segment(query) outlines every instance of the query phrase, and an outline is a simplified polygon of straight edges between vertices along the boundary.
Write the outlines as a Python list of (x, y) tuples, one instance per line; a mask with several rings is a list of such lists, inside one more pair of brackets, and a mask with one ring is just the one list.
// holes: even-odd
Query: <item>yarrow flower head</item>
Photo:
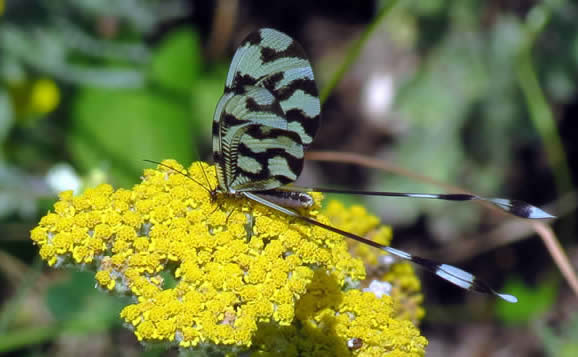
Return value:
[[(103, 290), (132, 297), (134, 302), (122, 310), (121, 317), (143, 343), (171, 343), (182, 348), (256, 353), (260, 355), (384, 355), (423, 355), (427, 343), (410, 319), (398, 310), (400, 298), (357, 290), (366, 273), (362, 261), (351, 256), (346, 242), (341, 236), (276, 212), (246, 199), (218, 194), (214, 200), (209, 188), (217, 186), (213, 168), (204, 163), (193, 163), (185, 177), (183, 167), (173, 160), (166, 160), (157, 169), (146, 169), (141, 183), (128, 190), (101, 185), (74, 197), (71, 191), (61, 193), (53, 211), (49, 212), (31, 232), (31, 238), (40, 248), (41, 258), (54, 267), (73, 266), (94, 270), (97, 284)], [(320, 212), (321, 194), (313, 194), (316, 204), (300, 213), (330, 225), (330, 219)], [(368, 214), (357, 219), (368, 219)]]
[[(424, 317), (425, 311), (422, 306), (423, 298), (421, 291), (421, 284), (415, 273), (413, 266), (408, 261), (399, 261), (393, 257), (366, 245), (351, 241), (347, 241), (352, 251), (365, 262), (367, 275), (372, 281), (364, 291), (370, 291), (378, 294), (387, 292), (399, 306), (395, 313), (416, 323)], [(365, 237), (383, 245), (389, 245), (392, 238), (392, 229), (388, 226), (381, 225), (378, 218), (368, 213), (363, 206), (355, 205), (347, 209), (341, 202), (333, 200), (329, 203), (323, 212), (330, 220), (331, 224), (343, 230)]]

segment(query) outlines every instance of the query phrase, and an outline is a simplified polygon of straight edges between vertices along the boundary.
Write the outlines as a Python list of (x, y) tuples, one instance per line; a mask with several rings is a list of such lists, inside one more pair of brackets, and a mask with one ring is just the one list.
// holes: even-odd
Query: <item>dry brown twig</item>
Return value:
[(229, 43), (234, 31), (234, 27), (236, 22), (236, 18), (238, 14), (239, 0), (216, 0), (215, 11), (212, 23), (213, 23), (209, 40), (205, 53), (208, 58), (213, 59), (222, 56), (226, 49), (227, 44)]

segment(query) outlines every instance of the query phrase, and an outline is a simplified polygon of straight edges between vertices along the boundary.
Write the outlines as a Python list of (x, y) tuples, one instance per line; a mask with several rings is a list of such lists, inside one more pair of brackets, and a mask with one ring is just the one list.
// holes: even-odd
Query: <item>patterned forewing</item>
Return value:
[(302, 47), (290, 37), (283, 33), (272, 29), (262, 29), (250, 34), (241, 44), (233, 58), (226, 81), (225, 93), (242, 93), (247, 86), (255, 86), (268, 89), (277, 99), (284, 113), (288, 130), (295, 132), (300, 138), (303, 145), (308, 146), (313, 140), (319, 126), (320, 116), (320, 101), (311, 66)]
[(262, 125), (250, 125), (243, 128), (243, 133), (239, 139), (237, 150), (236, 174), (232, 177), (231, 188), (237, 191), (262, 191), (274, 189), (295, 181), (302, 171), (304, 155), (303, 146), (300, 141), (300, 137), (294, 132)]
[(247, 86), (237, 94), (230, 93), (224, 95), (218, 103), (213, 124), (213, 154), (217, 169), (217, 174), (220, 188), (228, 192), (237, 191), (255, 191), (273, 189), (293, 181), (299, 176), (303, 163), (303, 146), (300, 140), (300, 136), (288, 129), (283, 111), (278, 101), (266, 88)]

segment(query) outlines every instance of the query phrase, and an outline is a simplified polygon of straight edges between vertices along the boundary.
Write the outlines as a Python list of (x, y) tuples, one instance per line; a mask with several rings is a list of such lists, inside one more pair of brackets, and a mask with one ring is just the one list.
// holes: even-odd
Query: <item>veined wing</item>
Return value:
[(300, 137), (292, 131), (284, 130), (262, 125), (251, 125), (243, 127), (237, 147), (237, 162), (231, 167), (236, 167), (236, 172), (232, 173), (229, 187), (236, 191), (264, 191), (274, 189), (295, 181), (302, 171), (304, 158), (303, 146), (300, 142)]
[(242, 94), (247, 86), (254, 86), (268, 89), (279, 102), (287, 122), (287, 129), (300, 135), (301, 143), (306, 146), (311, 144), (319, 126), (320, 114), (320, 102), (312, 68), (302, 47), (290, 37), (283, 33), (272, 29), (262, 29), (251, 34), (241, 43), (234, 56), (227, 77), (225, 88), (225, 96), (229, 93)]
[(240, 94), (228, 93), (223, 96), (218, 104), (213, 124), (213, 154), (217, 169), (217, 174), (220, 188), (228, 192), (270, 190), (295, 181), (300, 174), (303, 166), (303, 145), (298, 134), (288, 129), (284, 114), (278, 100), (266, 88), (246, 86)]

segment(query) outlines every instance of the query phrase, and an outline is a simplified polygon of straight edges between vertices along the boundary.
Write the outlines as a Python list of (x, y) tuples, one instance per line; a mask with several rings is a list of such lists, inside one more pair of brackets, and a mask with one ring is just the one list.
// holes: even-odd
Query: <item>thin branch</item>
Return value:
[(575, 295), (578, 296), (578, 279), (568, 257), (564, 251), (550, 226), (547, 225), (542, 222), (532, 222), (534, 229), (542, 239), (554, 261), (572, 289)]
[[(457, 186), (451, 185), (417, 173), (392, 164), (388, 162), (353, 153), (325, 151), (310, 151), (305, 154), (306, 160), (346, 163), (353, 164), (365, 167), (377, 169), (413, 179), (413, 180), (440, 187), (446, 192), (451, 193), (460, 193), (474, 195), (474, 193)], [(499, 214), (506, 216), (508, 215), (493, 205), (483, 201), (479, 201), (478, 203)]]
[[(461, 240), (459, 245), (449, 245), (443, 248), (433, 251), (429, 250), (429, 257), (440, 260), (443, 259), (450, 263), (455, 263), (473, 258), (474, 257), (510, 244), (527, 239), (536, 233), (535, 229), (527, 221), (515, 219), (508, 219), (490, 231)], [(572, 192), (565, 195), (551, 204), (547, 205), (547, 211), (556, 211), (559, 219), (564, 217), (576, 211), (578, 206), (576, 198), (576, 193)], [(420, 253), (418, 248), (416, 255)]]

